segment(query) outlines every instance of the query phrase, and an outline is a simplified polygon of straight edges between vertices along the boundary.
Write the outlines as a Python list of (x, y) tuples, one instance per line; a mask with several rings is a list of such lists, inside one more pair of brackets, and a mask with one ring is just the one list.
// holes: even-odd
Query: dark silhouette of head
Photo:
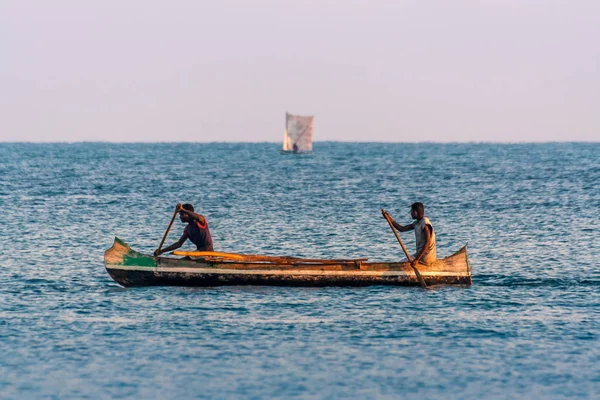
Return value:
[(424, 214), (424, 205), (420, 202), (416, 202), (411, 205), (411, 215), (413, 219), (419, 219), (423, 218)]
[[(180, 212), (180, 220), (183, 222), (189, 222), (192, 220), (191, 218), (188, 214), (184, 212)], [(194, 212), (194, 208), (191, 204), (187, 203), (182, 205), (182, 208), (189, 211)]]

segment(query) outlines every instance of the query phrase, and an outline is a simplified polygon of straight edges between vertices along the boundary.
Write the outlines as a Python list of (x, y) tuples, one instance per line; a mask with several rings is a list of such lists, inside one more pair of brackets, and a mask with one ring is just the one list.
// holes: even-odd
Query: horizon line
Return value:
[[(99, 140), (83, 140), (35, 141), (6, 141), (0, 140), (0, 145), (3, 144), (274, 144), (281, 145), (282, 141), (121, 141)], [(430, 141), (352, 141), (330, 140), (324, 140), (320, 141), (313, 141), (313, 143), (349, 143), (364, 144), (368, 143), (379, 144), (570, 144), (595, 144), (600, 143), (600, 140), (596, 141), (588, 140), (573, 140), (525, 141)]]

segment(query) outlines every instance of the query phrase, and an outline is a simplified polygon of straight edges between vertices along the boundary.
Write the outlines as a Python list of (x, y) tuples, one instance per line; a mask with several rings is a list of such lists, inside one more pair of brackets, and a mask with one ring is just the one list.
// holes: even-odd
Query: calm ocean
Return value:
[[(197, 398), (422, 399), (600, 398), (600, 144), (428, 144), (316, 143), (313, 156), (280, 155), (278, 144), (4, 144), (0, 149), (0, 399)], [(315, 257), (367, 257), (372, 260), (392, 260), (404, 257), (380, 210), (383, 206), (399, 223), (410, 223), (409, 206), (413, 201), (422, 201), (438, 235), (438, 256), (447, 256), (468, 242), (473, 272), (472, 287), (437, 287), (431, 290), (404, 287), (322, 288), (252, 287), (191, 288), (163, 287), (124, 289), (111, 280), (103, 267), (103, 253), (117, 235), (139, 251), (150, 253), (157, 247), (178, 202), (190, 202), (207, 217), (217, 251)], [(167, 243), (175, 242), (184, 228), (177, 222)], [(401, 234), (408, 248), (414, 250), (414, 234)]]

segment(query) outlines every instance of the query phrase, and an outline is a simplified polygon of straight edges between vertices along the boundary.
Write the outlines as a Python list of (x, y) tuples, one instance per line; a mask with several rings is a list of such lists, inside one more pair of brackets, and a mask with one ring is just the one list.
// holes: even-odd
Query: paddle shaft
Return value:
[(172, 218), (164, 235), (158, 248), (158, 252), (160, 252), (165, 241), (171, 228), (174, 221), (176, 217), (180, 210), (176, 210), (174, 213)]
[(412, 259), (404, 245), (391, 220), (391, 218), (388, 213), (384, 211), (384, 216), (389, 224), (400, 245), (413, 269), (422, 288), (426, 288), (427, 286), (425, 282), (420, 273), (416, 267), (412, 265)]

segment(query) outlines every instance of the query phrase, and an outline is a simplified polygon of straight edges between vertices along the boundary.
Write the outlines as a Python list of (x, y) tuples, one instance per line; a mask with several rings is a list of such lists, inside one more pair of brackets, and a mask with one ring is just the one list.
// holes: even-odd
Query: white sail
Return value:
[(286, 126), (283, 145), (283, 151), (298, 152), (311, 152), (312, 148), (313, 126), (314, 116), (299, 116), (286, 113)]

